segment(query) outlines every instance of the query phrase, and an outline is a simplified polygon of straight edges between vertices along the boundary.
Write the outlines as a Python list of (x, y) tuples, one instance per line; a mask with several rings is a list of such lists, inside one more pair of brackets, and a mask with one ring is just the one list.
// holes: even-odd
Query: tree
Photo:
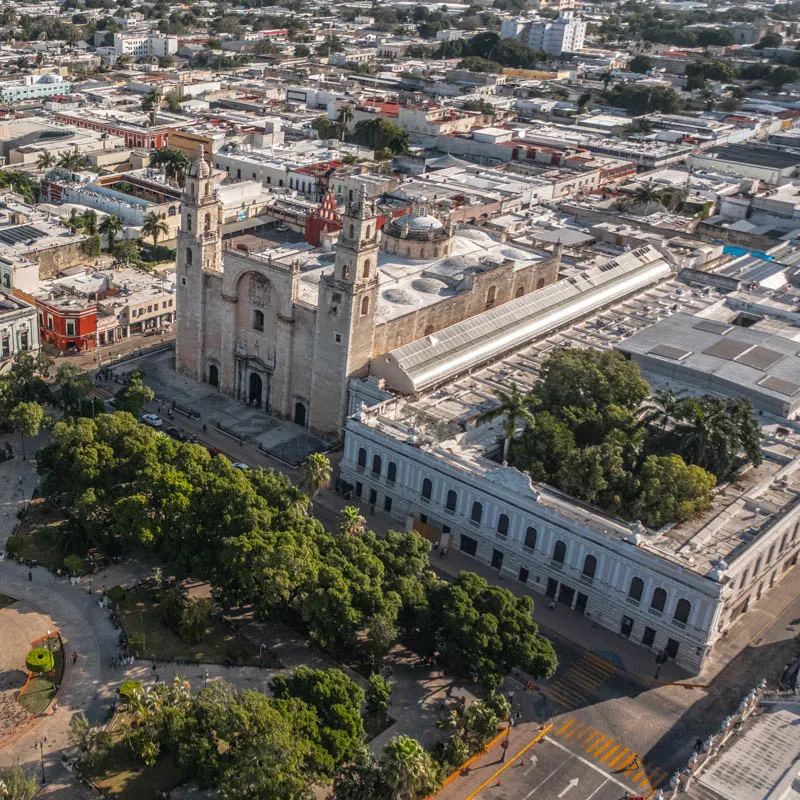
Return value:
[(80, 216), (83, 232), (90, 236), (97, 234), (97, 215), (95, 211), (91, 209), (88, 209)]
[(664, 113), (675, 113), (683, 109), (684, 103), (680, 96), (671, 88), (659, 85), (650, 85), (639, 83), (624, 83), (613, 86), (602, 97), (607, 104), (620, 107), (634, 114), (644, 114), (656, 111)]
[(392, 690), (391, 684), (388, 680), (377, 673), (372, 673), (369, 678), (368, 687), (366, 695), (366, 711), (369, 716), (382, 721), (386, 719)]
[(33, 772), (29, 772), (17, 764), (0, 771), (0, 797), (4, 800), (31, 800), (36, 795), (40, 788), (39, 784)]
[(387, 743), (381, 758), (381, 763), (384, 779), (392, 790), (397, 800), (421, 800), (436, 790), (441, 782), (435, 762), (418, 741), (406, 736), (395, 736)]
[(176, 114), (181, 113), (181, 99), (177, 92), (167, 92), (164, 97), (164, 102), (169, 112)]
[(207, 632), (211, 614), (211, 602), (206, 599), (198, 599), (186, 604), (180, 617), (179, 630), (181, 637), (187, 644), (196, 644), (203, 640)]
[(54, 398), (65, 414), (74, 416), (78, 414), (83, 403), (89, 399), (91, 393), (92, 381), (88, 374), (80, 371), (76, 365), (70, 363), (60, 364), (53, 382)]
[(325, 140), (339, 138), (341, 131), (341, 129), (338, 123), (330, 120), (324, 115), (315, 119), (311, 125), (317, 131), (319, 138)]
[(681, 418), (684, 405), (684, 393), (670, 388), (659, 388), (653, 394), (641, 407), (643, 421), (649, 424), (656, 423), (660, 428), (663, 436), (670, 421)]
[(122, 232), (123, 228), (122, 222), (117, 214), (110, 214), (103, 219), (99, 226), (99, 232), (107, 237), (109, 252), (113, 249), (116, 237)]
[(102, 760), (110, 748), (112, 743), (111, 735), (100, 727), (92, 727), (83, 712), (78, 712), (71, 717), (70, 724), (69, 743), (79, 750), (79, 759), (84, 766), (90, 767)]
[(633, 195), (634, 202), (646, 208), (650, 204), (659, 202), (661, 195), (659, 190), (651, 179), (645, 182), (638, 184)]
[(350, 138), (352, 142), (365, 146), (377, 151), (387, 148), (394, 154), (402, 153), (407, 151), (409, 138), (407, 132), (399, 125), (386, 119), (379, 118), (358, 121), (356, 125), (354, 131)]
[(82, 221), (75, 208), (71, 208), (69, 217), (63, 221), (64, 224), (73, 235), (82, 227)]
[(151, 212), (147, 214), (141, 229), (142, 236), (148, 236), (152, 237), (154, 248), (160, 235), (168, 235), (168, 226), (159, 218), (157, 214)]
[(533, 480), (542, 481), (548, 480), (557, 473), (561, 466), (568, 458), (576, 446), (575, 437), (568, 425), (549, 412), (545, 411), (536, 414), (534, 427), (527, 427), (513, 446), (513, 462), (528, 472)]
[(137, 418), (142, 412), (145, 405), (153, 399), (154, 395), (153, 390), (143, 384), (143, 377), (141, 373), (136, 370), (128, 374), (124, 388), (119, 391), (115, 397), (113, 402), (116, 409), (120, 411), (127, 411)]
[(306, 461), (304, 468), (304, 476), (303, 483), (309, 490), (312, 502), (320, 490), (328, 485), (331, 479), (331, 466), (330, 461), (324, 454), (318, 453), (312, 453)]
[(137, 264), (140, 259), (140, 253), (139, 246), (135, 241), (125, 240), (114, 245), (112, 252), (114, 258), (117, 265), (126, 265)]
[(77, 147), (73, 150), (64, 152), (60, 157), (58, 161), (58, 166), (63, 168), (71, 172), (77, 172), (85, 168), (88, 164), (88, 159), (80, 153)]
[(498, 390), (496, 394), (500, 404), (492, 409), (485, 412), (479, 417), (480, 421), (488, 422), (494, 420), (499, 416), (503, 416), (503, 423), (504, 439), (502, 457), (504, 463), (508, 461), (511, 442), (517, 429), (518, 422), (523, 422), (530, 426), (535, 425), (535, 419), (531, 412), (532, 398), (522, 394), (516, 383), (512, 383), (510, 392)]
[(46, 171), (52, 168), (55, 164), (56, 160), (52, 153), (48, 151), (42, 151), (37, 158), (37, 167), (39, 170)]
[(354, 506), (346, 506), (342, 512), (342, 521), (340, 524), (340, 529), (343, 534), (351, 536), (356, 536), (363, 533), (366, 529), (366, 520), (361, 514), (358, 508)]
[(760, 50), (767, 48), (780, 48), (783, 44), (784, 41), (782, 35), (772, 32), (774, 33), (768, 33), (761, 37), (758, 43), (753, 46), (753, 49)]
[(40, 429), (44, 423), (45, 419), (44, 409), (37, 402), (19, 402), (12, 410), (9, 416), (9, 421), (13, 429), (20, 433), (22, 453), (23, 460), (26, 460), (25, 447), (25, 436), (31, 437), (38, 435)]
[(308, 58), (311, 54), (310, 48), (302, 44), (298, 44), (294, 46), (294, 56), (297, 58)]
[(800, 81), (800, 69), (782, 64), (775, 68), (769, 76), (768, 81), (776, 91), (780, 90), (785, 83), (795, 83)]
[(636, 54), (628, 63), (627, 67), (629, 71), (641, 74), (646, 74), (653, 70), (653, 61), (649, 56), (642, 54)]
[(382, 662), (398, 639), (398, 631), (391, 616), (384, 613), (379, 613), (372, 616), (368, 622), (366, 646), (373, 664)]
[(503, 70), (503, 65), (497, 62), (493, 61), (477, 56), (469, 56), (460, 61), (457, 68), (474, 72), (485, 73), (495, 73), (500, 74)]
[(141, 110), (146, 112), (153, 111), (160, 99), (157, 91), (154, 87), (144, 95), (141, 104)]
[(35, 648), (28, 653), (26, 657), (26, 666), (29, 671), (36, 674), (51, 673), (55, 665), (53, 653), (47, 648)]
[(352, 761), (342, 766), (335, 776), (333, 783), (333, 800), (394, 800), (395, 795), (387, 783), (381, 766), (366, 746), (361, 746)]
[(75, 554), (72, 554), (65, 557), (63, 564), (64, 567), (71, 576), (77, 577), (83, 574), (85, 570), (85, 565), (83, 559), (79, 556)]
[(344, 140), (345, 133), (346, 133), (353, 118), (353, 108), (351, 104), (347, 103), (341, 106), (337, 114), (337, 123), (339, 127), (339, 136), (341, 140)]

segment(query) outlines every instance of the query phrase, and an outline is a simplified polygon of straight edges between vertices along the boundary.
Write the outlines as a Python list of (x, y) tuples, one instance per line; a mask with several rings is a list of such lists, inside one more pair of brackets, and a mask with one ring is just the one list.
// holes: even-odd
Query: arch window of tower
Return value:
[(363, 297), (361, 304), (361, 315), (364, 316), (369, 313), (369, 297)]
[(187, 232), (191, 232), (192, 230), (192, 218), (191, 214), (187, 214), (186, 216)]
[(185, 260), (186, 266), (192, 266), (193, 262), (193, 252), (191, 248), (187, 247), (185, 253)]
[(371, 263), (369, 259), (365, 259), (363, 267), (363, 278), (370, 278)]
[(204, 232), (209, 234), (211, 227), (211, 217), (210, 213), (206, 213), (204, 220)]

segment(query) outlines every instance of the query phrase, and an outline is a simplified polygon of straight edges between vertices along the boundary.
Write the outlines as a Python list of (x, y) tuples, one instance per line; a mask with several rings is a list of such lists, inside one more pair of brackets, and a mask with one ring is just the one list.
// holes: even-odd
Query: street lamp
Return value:
[(207, 668), (205, 669), (204, 684), (204, 689), (208, 687), (207, 686), (209, 676), (209, 672)]
[(46, 786), (46, 780), (44, 760), (44, 739), (40, 739), (39, 742), (41, 762), (41, 784)]

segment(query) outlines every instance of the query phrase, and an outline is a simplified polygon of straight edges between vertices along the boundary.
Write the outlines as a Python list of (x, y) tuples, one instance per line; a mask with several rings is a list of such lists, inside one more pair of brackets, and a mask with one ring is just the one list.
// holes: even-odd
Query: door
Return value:
[(370, 505), (374, 507), (377, 503), (377, 489), (370, 489), (369, 497), (369, 501)]
[(261, 376), (257, 373), (254, 372), (250, 374), (249, 383), (249, 393), (248, 398), (251, 405), (260, 406), (262, 400), (263, 384)]
[(665, 652), (668, 657), (674, 660), (677, 656), (679, 648), (679, 642), (669, 637), (665, 650)]
[(566, 605), (571, 606), (575, 594), (575, 590), (571, 587), (564, 584), (562, 584), (560, 588), (559, 593), (558, 600)]
[(627, 616), (623, 616), (621, 626), (620, 632), (624, 637), (630, 638), (632, 632), (633, 626), (633, 619)]
[(475, 556), (477, 551), (477, 540), (471, 537), (462, 534), (460, 538), (460, 547), (461, 551), (471, 556)]
[(500, 570), (502, 568), (504, 553), (494, 548), (492, 556), (491, 566), (496, 569)]
[(211, 386), (215, 387), (219, 387), (219, 371), (217, 366), (213, 364), (209, 366), (209, 379), (208, 381)]
[(546, 593), (546, 597), (553, 599), (555, 597), (558, 586), (557, 581), (551, 578), (548, 578), (547, 588)]
[(586, 594), (579, 592), (577, 598), (575, 609), (577, 611), (580, 613), (584, 613), (586, 610), (588, 600), (588, 596)]
[(294, 423), (304, 428), (306, 424), (306, 407), (304, 403), (298, 401), (295, 403), (294, 418)]
[(650, 627), (646, 627), (644, 633), (642, 640), (642, 644), (646, 647), (652, 647), (654, 643), (656, 634), (656, 630)]

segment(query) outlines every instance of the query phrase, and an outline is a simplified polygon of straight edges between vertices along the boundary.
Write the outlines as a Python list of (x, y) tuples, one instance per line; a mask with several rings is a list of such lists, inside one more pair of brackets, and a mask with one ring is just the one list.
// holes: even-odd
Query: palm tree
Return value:
[(83, 712), (79, 712), (70, 719), (70, 727), (69, 740), (70, 744), (78, 748), (80, 753), (79, 758), (84, 765), (90, 766), (100, 760), (110, 748), (112, 741), (109, 733), (100, 728), (92, 727)]
[(0, 772), (0, 797), (4, 800), (31, 800), (38, 792), (40, 787), (34, 773), (25, 770), (19, 763)]
[(607, 91), (609, 84), (613, 84), (614, 78), (613, 74), (610, 70), (606, 70), (601, 76), (601, 80), (604, 87), (604, 91)]
[(175, 181), (180, 185), (184, 182), (188, 169), (192, 162), (192, 159), (185, 153), (181, 151), (173, 151), (174, 153), (171, 166)]
[(682, 392), (677, 392), (672, 389), (665, 388), (656, 390), (653, 394), (640, 408), (642, 415), (641, 420), (648, 424), (657, 423), (661, 428), (661, 435), (663, 436), (670, 421), (681, 419), (686, 406), (686, 402)]
[(437, 778), (435, 765), (431, 757), (417, 740), (401, 735), (393, 737), (385, 748), (381, 761), (385, 780), (398, 800), (420, 800), (436, 787)]
[(496, 393), (500, 405), (480, 415), (479, 420), (489, 422), (500, 416), (504, 416), (503, 427), (504, 433), (503, 456), (503, 462), (507, 464), (512, 439), (516, 431), (518, 421), (522, 421), (532, 426), (535, 424), (535, 418), (531, 411), (532, 403), (532, 398), (522, 393), (516, 384), (512, 383), (510, 393), (500, 391)]
[(48, 170), (55, 165), (56, 161), (55, 157), (49, 151), (44, 151), (39, 154), (37, 161), (37, 168), (44, 171)]
[(666, 208), (671, 211), (678, 211), (682, 209), (686, 201), (687, 195), (687, 190), (685, 185), (670, 187), (663, 190), (660, 194), (659, 201)]
[(660, 201), (661, 193), (651, 179), (643, 183), (639, 184), (633, 194), (634, 201), (639, 205), (646, 206), (652, 203)]
[(340, 139), (343, 140), (348, 127), (353, 118), (353, 107), (349, 104), (345, 104), (340, 109), (337, 115), (337, 121), (339, 125), (339, 129)]
[(366, 518), (362, 516), (358, 508), (354, 506), (346, 506), (342, 512), (342, 521), (340, 525), (340, 529), (343, 534), (355, 536), (364, 533), (366, 529)]
[(58, 166), (63, 168), (71, 172), (75, 172), (84, 168), (88, 164), (86, 157), (80, 154), (77, 147), (72, 151), (69, 151), (62, 154), (58, 161)]
[(82, 228), (83, 223), (75, 208), (73, 208), (70, 213), (69, 217), (64, 221), (64, 225), (69, 229), (72, 234)]
[(315, 498), (318, 492), (329, 484), (331, 477), (331, 465), (329, 459), (324, 455), (320, 453), (312, 453), (308, 458), (305, 465), (304, 476), (303, 482), (310, 492), (311, 500)]
[(106, 235), (108, 240), (108, 249), (112, 251), (117, 235), (123, 231), (123, 224), (117, 214), (112, 214), (105, 217), (101, 222), (99, 226), (100, 233)]
[(142, 236), (150, 236), (153, 240), (153, 246), (156, 247), (159, 236), (168, 234), (168, 226), (159, 218), (157, 214), (151, 212), (147, 214), (141, 230)]
[(81, 215), (81, 221), (83, 230), (87, 235), (94, 236), (97, 232), (97, 213), (93, 210), (89, 209)]

